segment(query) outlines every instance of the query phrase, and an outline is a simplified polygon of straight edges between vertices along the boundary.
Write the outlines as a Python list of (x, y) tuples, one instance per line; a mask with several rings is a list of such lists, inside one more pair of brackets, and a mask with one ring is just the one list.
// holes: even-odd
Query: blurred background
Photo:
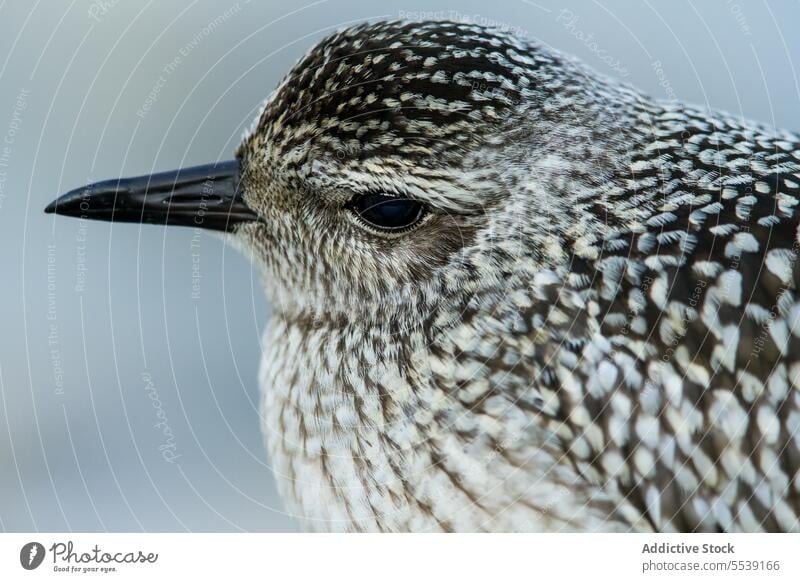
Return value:
[(292, 64), (323, 35), (351, 23), (378, 18), (449, 19), (496, 25), (578, 56), (598, 70), (632, 84), (660, 98), (685, 100), (792, 130), (800, 130), (800, 88), (795, 61), (800, 54), (800, 3), (717, 0), (631, 3), (623, 0), (577, 1), (380, 1), (84, 0), (53, 2), (0, 1), (0, 262), (3, 266), (0, 302), (0, 530), (117, 531), (292, 531), (296, 528), (277, 495), (259, 431), (257, 377), (260, 331), (269, 311), (253, 270), (244, 258), (212, 236), (192, 230), (87, 222), (43, 215), (42, 208), (58, 194), (90, 181), (228, 159), (261, 103)]

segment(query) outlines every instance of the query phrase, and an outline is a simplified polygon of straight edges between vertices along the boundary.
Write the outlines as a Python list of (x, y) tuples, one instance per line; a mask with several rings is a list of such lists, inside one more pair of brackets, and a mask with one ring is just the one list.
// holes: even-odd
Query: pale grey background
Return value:
[[(296, 58), (327, 32), (351, 22), (378, 17), (417, 17), (420, 11), (500, 24), (582, 57), (595, 67), (663, 98), (676, 97), (795, 130), (800, 129), (800, 91), (794, 61), (800, 53), (799, 2), (690, 1), (633, 3), (621, 0), (592, 2), (379, 1), (259, 2), (216, 0), (135, 2), (131, 0), (40, 2), (0, 1), (0, 141), (8, 166), (0, 169), (0, 263), (3, 267), (0, 313), (0, 530), (294, 530), (278, 499), (259, 433), (257, 375), (260, 329), (269, 311), (245, 258), (204, 233), (192, 250), (193, 230), (86, 223), (43, 215), (42, 207), (58, 193), (93, 180), (228, 158), (260, 103)], [(141, 375), (149, 372), (180, 456), (176, 463), (166, 463), (158, 449), (165, 441)], [(82, 245), (85, 249), (85, 288), (76, 290)], [(200, 299), (192, 299), (192, 272), (199, 264)], [(63, 371), (63, 394), (57, 394), (55, 357)], [(154, 89), (158, 94), (145, 115), (136, 115)], [(164, 68), (184, 51), (181, 62), (166, 72)], [(48, 260), (54, 262), (48, 291)], [(47, 342), (55, 323), (54, 346)], [(573, 15), (558, 13), (566, 5)]]

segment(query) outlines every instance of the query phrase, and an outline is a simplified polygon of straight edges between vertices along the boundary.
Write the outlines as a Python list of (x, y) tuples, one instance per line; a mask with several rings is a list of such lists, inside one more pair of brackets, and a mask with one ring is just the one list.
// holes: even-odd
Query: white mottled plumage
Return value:
[[(247, 201), (265, 220), (242, 226), (233, 236), (255, 253), (274, 312), (263, 337), (263, 426), (278, 482), (289, 508), (310, 530), (482, 530), (799, 531), (800, 495), (800, 304), (797, 299), (798, 201), (800, 194), (800, 142), (797, 136), (680, 104), (659, 102), (605, 79), (560, 54), (500, 32), (463, 24), (389, 22), (352, 27), (321, 42), (297, 65), (269, 100), (239, 150)], [(417, 226), (397, 234), (374, 231), (347, 208), (352, 197), (371, 192), (414, 198), (429, 209)]]

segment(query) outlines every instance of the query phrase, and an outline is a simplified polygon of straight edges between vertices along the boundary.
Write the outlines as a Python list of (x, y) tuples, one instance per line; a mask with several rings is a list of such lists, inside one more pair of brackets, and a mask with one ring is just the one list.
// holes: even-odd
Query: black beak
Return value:
[(144, 176), (99, 182), (73, 190), (61, 196), (46, 207), (44, 212), (106, 221), (189, 226), (231, 232), (240, 223), (260, 220), (258, 215), (246, 205), (240, 190), (240, 169), (238, 160), (198, 166)]

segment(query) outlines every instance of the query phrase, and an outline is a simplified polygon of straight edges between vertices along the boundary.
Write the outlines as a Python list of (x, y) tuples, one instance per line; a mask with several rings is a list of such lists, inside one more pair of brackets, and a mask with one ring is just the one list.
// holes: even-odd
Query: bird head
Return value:
[(267, 290), (275, 310), (292, 316), (366, 318), (417, 317), (448, 289), (468, 289), (475, 278), (501, 280), (513, 263), (544, 265), (563, 252), (565, 231), (583, 224), (574, 205), (583, 190), (595, 193), (613, 159), (607, 143), (598, 142), (599, 128), (606, 128), (602, 94), (589, 90), (585, 72), (576, 63), (542, 47), (497, 30), (450, 22), (380, 22), (348, 28), (325, 39), (300, 60), (266, 102), (232, 161), (125, 180), (113, 180), (76, 189), (53, 202), (46, 211), (109, 220), (201, 226), (223, 232), (250, 252), (263, 271)]

